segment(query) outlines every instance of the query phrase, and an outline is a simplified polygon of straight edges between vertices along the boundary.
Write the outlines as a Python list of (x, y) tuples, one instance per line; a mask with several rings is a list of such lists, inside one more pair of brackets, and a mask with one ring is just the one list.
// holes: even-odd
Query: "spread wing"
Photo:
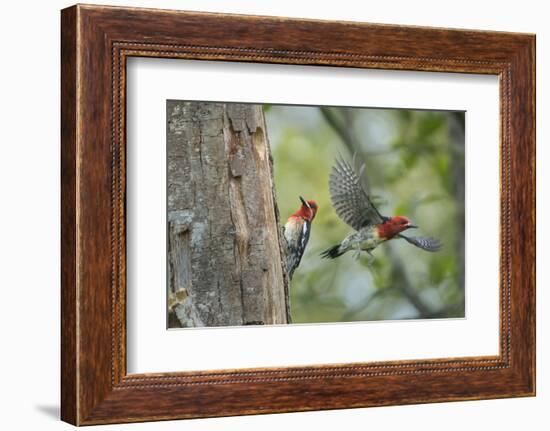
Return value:
[(402, 234), (398, 234), (397, 236), (405, 240), (411, 244), (426, 251), (435, 252), (441, 249), (442, 244), (437, 238), (420, 236), (416, 237), (409, 237)]
[(380, 214), (361, 185), (360, 178), (365, 166), (363, 165), (358, 174), (348, 162), (342, 159), (337, 159), (329, 178), (329, 189), (332, 203), (338, 216), (346, 223), (356, 230), (360, 230), (364, 226), (380, 223), (384, 221), (384, 217)]

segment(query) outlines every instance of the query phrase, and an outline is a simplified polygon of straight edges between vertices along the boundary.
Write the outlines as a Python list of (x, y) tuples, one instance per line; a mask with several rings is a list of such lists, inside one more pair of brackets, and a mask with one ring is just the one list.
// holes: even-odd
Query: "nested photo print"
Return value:
[(451, 111), (228, 103), (169, 100), (167, 104), (167, 328), (321, 323), (465, 317), (465, 112)]

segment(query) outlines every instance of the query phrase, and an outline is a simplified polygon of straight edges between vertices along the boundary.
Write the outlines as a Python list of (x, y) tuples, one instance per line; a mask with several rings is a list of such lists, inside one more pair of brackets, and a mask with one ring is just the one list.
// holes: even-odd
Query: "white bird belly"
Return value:
[(378, 237), (371, 237), (364, 240), (359, 243), (359, 248), (362, 250), (367, 251), (372, 250), (377, 247), (380, 243), (384, 241), (384, 240)]
[(352, 234), (345, 239), (342, 244), (342, 248), (345, 250), (351, 250), (353, 249), (358, 250), (369, 251), (374, 249), (381, 243), (385, 241), (385, 239), (378, 236), (374, 229), (370, 228), (367, 230), (363, 230)]

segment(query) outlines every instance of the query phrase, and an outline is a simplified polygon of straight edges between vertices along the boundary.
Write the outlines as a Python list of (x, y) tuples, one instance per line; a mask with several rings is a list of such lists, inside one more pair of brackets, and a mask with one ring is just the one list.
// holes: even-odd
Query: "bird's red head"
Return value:
[(412, 228), (417, 228), (417, 226), (413, 225), (411, 221), (407, 217), (401, 216), (393, 216), (378, 226), (378, 231), (379, 235), (383, 238), (390, 239), (401, 232), (407, 229)]
[(293, 217), (300, 217), (311, 222), (314, 218), (318, 209), (318, 205), (314, 200), (310, 200), (306, 201), (300, 195), (300, 199), (302, 203), (301, 207), (297, 211), (290, 216)]

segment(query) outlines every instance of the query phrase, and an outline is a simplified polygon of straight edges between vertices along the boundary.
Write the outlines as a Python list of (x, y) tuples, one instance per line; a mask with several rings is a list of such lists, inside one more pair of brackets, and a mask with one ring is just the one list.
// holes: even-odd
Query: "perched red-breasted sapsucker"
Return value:
[(284, 227), (284, 235), (287, 245), (287, 273), (290, 280), (295, 270), (299, 265), (303, 254), (307, 245), (310, 235), (312, 222), (318, 209), (318, 204), (312, 200), (305, 201), (300, 195), (301, 204), (300, 208), (289, 217)]
[(355, 250), (357, 258), (362, 250), (370, 254), (379, 244), (392, 239), (403, 239), (415, 246), (430, 252), (435, 252), (441, 248), (441, 244), (438, 239), (430, 237), (411, 237), (401, 234), (405, 229), (417, 228), (407, 217), (401, 216), (386, 217), (382, 215), (373, 204), (368, 194), (363, 188), (360, 181), (361, 176), (365, 168), (364, 163), (357, 174), (351, 164), (343, 160), (337, 160), (329, 179), (329, 189), (332, 203), (338, 216), (355, 230), (340, 243), (322, 252), (323, 257), (334, 259), (350, 250)]

